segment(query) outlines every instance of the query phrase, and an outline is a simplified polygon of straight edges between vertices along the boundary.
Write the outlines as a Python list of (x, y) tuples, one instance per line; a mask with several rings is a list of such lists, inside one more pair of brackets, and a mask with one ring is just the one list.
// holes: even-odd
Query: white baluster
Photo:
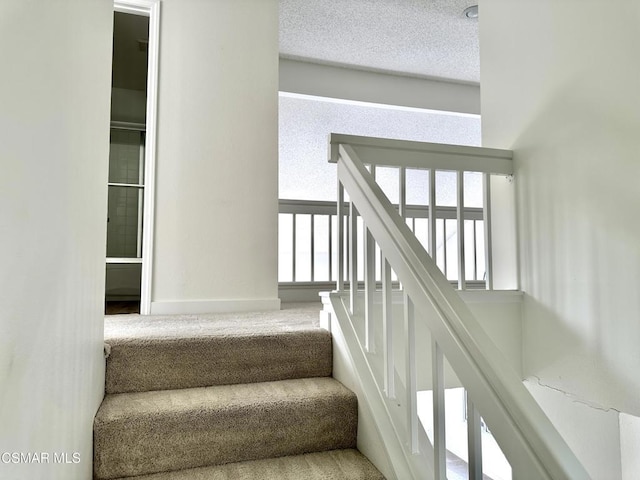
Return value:
[(405, 167), (400, 167), (399, 172), (399, 212), (400, 216), (406, 219), (407, 215), (406, 208), (406, 171)]
[(445, 219), (444, 218), (442, 223), (443, 229), (443, 272), (446, 277), (449, 278), (448, 273), (447, 250), (447, 220)]
[(355, 206), (351, 200), (349, 206), (350, 210), (349, 215), (349, 257), (350, 293), (350, 311), (352, 315), (355, 314), (357, 297), (358, 280), (357, 275), (357, 242), (358, 238), (357, 231), (357, 212)]
[(429, 169), (429, 201), (428, 205), (429, 225), (428, 231), (429, 239), (429, 252), (434, 262), (436, 262), (437, 248), (436, 225), (436, 169)]
[(296, 220), (297, 216), (294, 212), (292, 215), (292, 253), (293, 257), (292, 262), (292, 279), (294, 283), (296, 280), (296, 271), (297, 249), (297, 243)]
[(467, 393), (467, 422), (468, 450), (469, 480), (482, 480), (483, 476), (482, 459), (481, 419), (481, 417)]
[(472, 230), (473, 236), (473, 260), (474, 258), (473, 267), (473, 279), (477, 281), (478, 279), (478, 271), (477, 267), (478, 263), (477, 252), (477, 220), (474, 219), (472, 224), (474, 229)]
[(342, 272), (343, 278), (345, 283), (349, 281), (350, 275), (350, 259), (349, 236), (349, 217), (346, 213), (343, 219), (344, 236), (343, 238), (344, 260), (344, 271)]
[(311, 235), (310, 242), (310, 250), (311, 272), (311, 281), (315, 281), (315, 214), (311, 214), (311, 218), (310, 235)]
[(328, 279), (330, 283), (333, 278), (333, 215), (329, 215), (328, 218)]
[(464, 172), (459, 170), (457, 173), (457, 229), (458, 251), (458, 290), (466, 290), (465, 266), (464, 231)]
[(446, 442), (445, 419), (445, 395), (444, 372), (444, 357), (436, 340), (432, 341), (432, 386), (433, 396), (434, 452), (434, 476), (436, 480), (446, 480)]
[(383, 257), (381, 267), (383, 306), (383, 337), (384, 349), (383, 353), (384, 361), (384, 388), (387, 398), (391, 399), (395, 398), (395, 361), (393, 345), (393, 316), (391, 268), (386, 258)]
[(372, 235), (366, 225), (363, 225), (364, 237), (364, 271), (365, 293), (365, 350), (371, 353), (375, 353), (375, 327), (373, 307), (374, 301), (374, 296), (376, 287), (375, 278), (375, 243)]
[(345, 236), (344, 219), (344, 188), (342, 183), (338, 182), (337, 209), (337, 219), (336, 223), (337, 231), (337, 245), (338, 253), (337, 278), (336, 287), (339, 292), (344, 291), (344, 271), (345, 255), (344, 240)]
[(492, 251), (491, 211), (491, 175), (488, 173), (483, 173), (483, 212), (485, 244), (485, 264), (486, 290), (493, 290), (493, 274)]
[(406, 345), (405, 356), (405, 375), (407, 415), (407, 426), (409, 434), (411, 452), (415, 454), (419, 453), (418, 434), (417, 395), (417, 380), (416, 367), (415, 344), (415, 321), (414, 306), (412, 301), (409, 296), (405, 293), (404, 298), (404, 310), (405, 332)]

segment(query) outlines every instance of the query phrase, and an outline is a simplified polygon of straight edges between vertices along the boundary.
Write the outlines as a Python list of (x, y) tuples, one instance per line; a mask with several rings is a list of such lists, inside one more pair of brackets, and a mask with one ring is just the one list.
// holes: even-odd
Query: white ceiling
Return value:
[(467, 19), (463, 14), (465, 8), (479, 2), (472, 0), (280, 0), (280, 55), (286, 58), (379, 71), (462, 82), (479, 83), (479, 54), (478, 19)]

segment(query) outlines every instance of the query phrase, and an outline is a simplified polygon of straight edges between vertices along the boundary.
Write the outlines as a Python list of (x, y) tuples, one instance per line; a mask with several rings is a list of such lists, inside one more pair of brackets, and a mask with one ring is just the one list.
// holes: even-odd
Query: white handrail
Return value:
[(394, 166), (408, 168), (424, 168), (426, 163), (431, 168), (442, 170), (457, 170), (509, 175), (513, 174), (512, 151), (478, 147), (440, 144), (349, 135), (333, 133), (329, 135), (330, 153), (329, 162), (337, 163), (339, 156), (339, 145), (350, 145), (360, 156), (365, 157), (368, 164), (383, 166)]
[[(489, 337), (392, 205), (366, 169), (353, 147), (346, 144), (337, 144), (338, 178), (358, 212), (396, 274), (417, 314), (425, 316), (429, 312), (437, 312), (426, 319), (433, 338), (443, 352), (467, 391), (475, 406), (482, 415), (515, 471), (515, 477), (576, 480), (589, 478), (583, 467), (517, 376), (508, 366)], [(442, 147), (437, 154), (444, 155)]]

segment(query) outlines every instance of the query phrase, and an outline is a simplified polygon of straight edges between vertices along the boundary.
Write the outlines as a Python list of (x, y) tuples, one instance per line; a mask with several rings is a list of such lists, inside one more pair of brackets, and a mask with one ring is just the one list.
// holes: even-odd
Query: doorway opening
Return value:
[(159, 2), (146, 0), (123, 0), (115, 2), (114, 9), (111, 115), (109, 166), (108, 180), (107, 247), (106, 251), (105, 314), (134, 313), (150, 314), (151, 262), (153, 222), (153, 191), (155, 163), (155, 124), (157, 73), (157, 34)]

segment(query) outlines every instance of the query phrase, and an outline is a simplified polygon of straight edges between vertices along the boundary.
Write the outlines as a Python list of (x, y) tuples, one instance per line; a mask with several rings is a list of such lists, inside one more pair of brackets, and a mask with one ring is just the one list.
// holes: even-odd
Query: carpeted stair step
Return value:
[(157, 317), (113, 318), (106, 324), (105, 341), (110, 351), (107, 359), (106, 393), (115, 393), (178, 389), (218, 385), (273, 381), (288, 379), (330, 376), (332, 369), (331, 337), (328, 332), (312, 325), (296, 325), (291, 323), (268, 321), (253, 318), (217, 317), (213, 320), (205, 317)]
[(127, 480), (385, 480), (382, 475), (364, 456), (354, 449), (344, 449), (299, 455), (227, 464), (223, 465), (184, 470), (132, 477), (128, 477)]
[(276, 457), (322, 451), (355, 448), (357, 428), (357, 400), (354, 394), (332, 378), (326, 377), (185, 389), (114, 394), (106, 396), (96, 416), (94, 426), (94, 470), (96, 479), (108, 479)]

